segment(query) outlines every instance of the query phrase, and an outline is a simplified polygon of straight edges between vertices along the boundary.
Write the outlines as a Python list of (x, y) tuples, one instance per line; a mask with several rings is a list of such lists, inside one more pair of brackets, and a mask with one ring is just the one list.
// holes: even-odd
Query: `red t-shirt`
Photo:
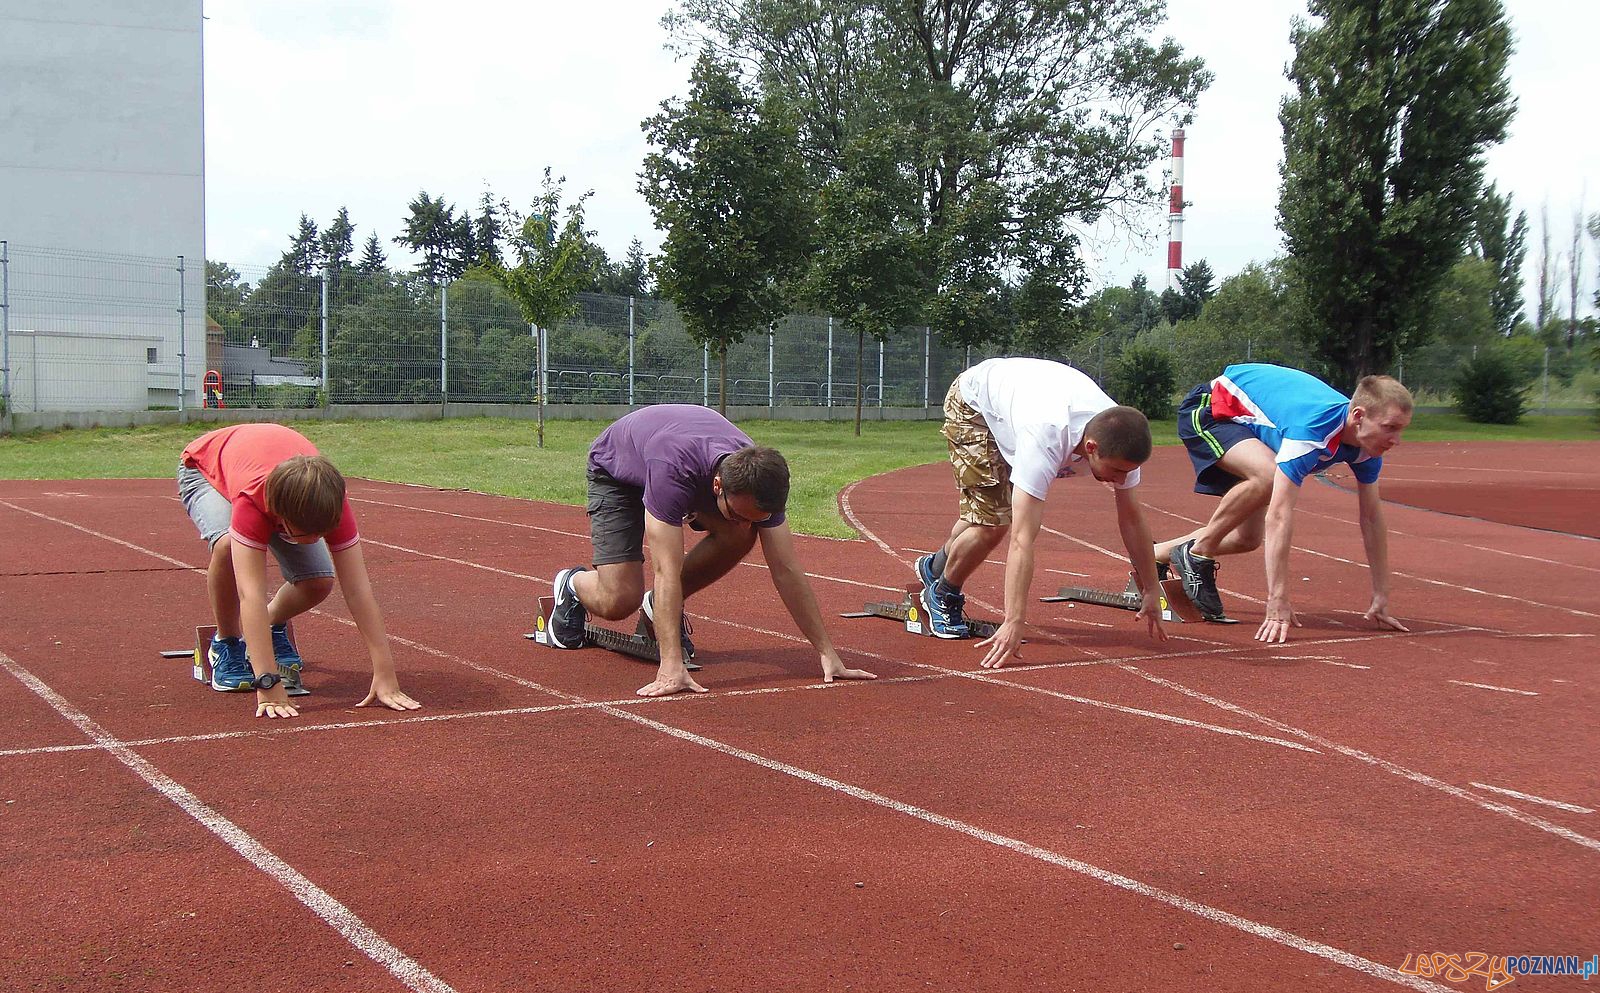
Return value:
[[(232, 503), (230, 533), (234, 540), (253, 548), (266, 549), (273, 534), (283, 530), (283, 521), (267, 512), (264, 488), (268, 475), (282, 462), (295, 455), (318, 455), (318, 451), (308, 439), (282, 424), (250, 423), (222, 428), (203, 435), (183, 449), (181, 464), (198, 470), (214, 488)], [(356, 517), (346, 497), (338, 524), (324, 536), (330, 551), (340, 551), (355, 545), (359, 539)]]

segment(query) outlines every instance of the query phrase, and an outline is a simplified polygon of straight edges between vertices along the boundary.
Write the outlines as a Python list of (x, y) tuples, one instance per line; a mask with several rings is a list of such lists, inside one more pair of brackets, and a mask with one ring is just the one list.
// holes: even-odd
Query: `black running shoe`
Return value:
[(588, 620), (587, 610), (580, 601), (572, 584), (573, 577), (580, 572), (585, 571), (583, 567), (574, 567), (560, 571), (553, 580), (555, 599), (548, 631), (552, 646), (560, 648), (582, 648), (587, 640), (585, 628)]
[(1182, 580), (1185, 592), (1198, 610), (1208, 620), (1225, 616), (1215, 578), (1218, 565), (1215, 560), (1194, 555), (1191, 550), (1195, 541), (1191, 540), (1173, 548), (1170, 555), (1172, 571)]

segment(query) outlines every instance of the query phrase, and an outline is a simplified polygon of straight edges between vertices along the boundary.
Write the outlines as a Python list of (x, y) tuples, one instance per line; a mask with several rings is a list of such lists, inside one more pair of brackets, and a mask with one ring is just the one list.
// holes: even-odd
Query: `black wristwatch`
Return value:
[(281, 682), (281, 676), (275, 672), (268, 672), (254, 678), (251, 684), (254, 689), (261, 690), (268, 690), (275, 686)]

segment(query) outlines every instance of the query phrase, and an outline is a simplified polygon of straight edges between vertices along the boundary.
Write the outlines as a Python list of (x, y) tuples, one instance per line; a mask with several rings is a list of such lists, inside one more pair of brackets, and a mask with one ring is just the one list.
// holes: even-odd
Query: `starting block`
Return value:
[[(1079, 602), (1137, 612), (1143, 601), (1135, 577), (1130, 574), (1129, 582), (1123, 591), (1117, 592), (1092, 588), (1062, 586), (1054, 596), (1040, 598), (1042, 602)], [(1161, 589), (1161, 620), (1168, 623), (1199, 622), (1206, 620), (1184, 591), (1182, 581), (1176, 578), (1164, 578), (1159, 581)], [(1236, 619), (1221, 617), (1211, 622), (1228, 624), (1239, 623)]]
[[(208, 648), (217, 630), (216, 624), (196, 626), (194, 647), (190, 649), (163, 650), (159, 653), (163, 659), (190, 658), (192, 663), (192, 676), (195, 680), (209, 685), (211, 678), (208, 665)], [(311, 691), (303, 686), (298, 672), (279, 667), (278, 671), (288, 696), (301, 696), (310, 695)], [(291, 620), (286, 627), (288, 641), (297, 648), (293, 624)]]
[[(659, 645), (650, 634), (648, 625), (641, 612), (635, 633), (630, 635), (621, 631), (585, 623), (585, 644), (595, 646), (629, 657), (658, 664), (660, 660)], [(524, 634), (525, 638), (553, 648), (549, 635), (549, 626), (554, 604), (554, 596), (537, 597), (538, 609), (534, 631)], [(686, 671), (699, 672), (703, 667), (696, 663), (692, 654), (685, 661)]]
[[(861, 611), (841, 613), (843, 618), (881, 617), (902, 622), (906, 631), (915, 635), (933, 636), (930, 622), (920, 601), (922, 583), (912, 583), (905, 586), (906, 594), (900, 602), (876, 601), (865, 603)], [(970, 637), (981, 639), (991, 637), (1000, 626), (998, 622), (973, 618), (969, 616), (966, 620)]]

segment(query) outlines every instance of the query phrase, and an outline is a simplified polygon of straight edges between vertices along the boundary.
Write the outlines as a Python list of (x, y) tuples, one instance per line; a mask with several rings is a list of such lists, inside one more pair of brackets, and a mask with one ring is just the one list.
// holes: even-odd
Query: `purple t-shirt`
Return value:
[[(650, 515), (667, 524), (681, 525), (691, 513), (717, 510), (712, 481), (722, 457), (753, 444), (751, 439), (713, 409), (696, 405), (660, 403), (629, 413), (603, 430), (590, 449), (589, 464), (625, 484), (642, 488), (644, 507)], [(786, 516), (781, 510), (756, 526), (773, 527), (783, 522)]]

